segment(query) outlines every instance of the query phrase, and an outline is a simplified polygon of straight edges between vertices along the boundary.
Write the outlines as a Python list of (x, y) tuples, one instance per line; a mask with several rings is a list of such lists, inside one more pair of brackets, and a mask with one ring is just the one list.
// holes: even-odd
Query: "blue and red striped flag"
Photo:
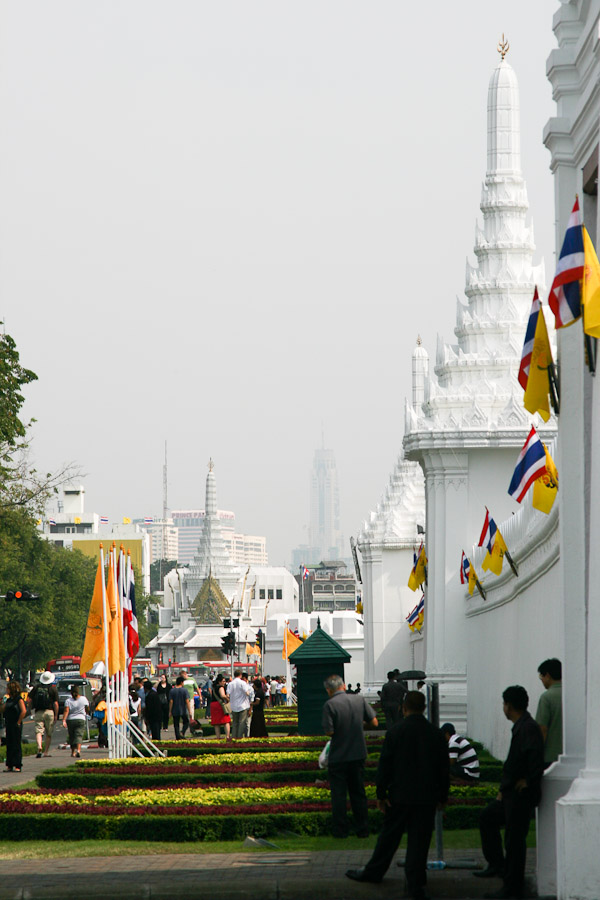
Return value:
[(541, 308), (538, 293), (536, 285), (526, 332), (519, 371), (517, 376), (520, 384), (525, 391), (527, 384), (537, 323), (539, 313)]
[(465, 555), (463, 550), (462, 552), (460, 571), (461, 584), (468, 584), (471, 566), (468, 558)]
[(100, 516), (100, 524), (109, 524), (109, 518), (106, 516)]
[(555, 325), (557, 329), (568, 326), (581, 317), (581, 281), (584, 272), (585, 260), (583, 237), (583, 222), (577, 197), (569, 219), (554, 279), (549, 293), (549, 305), (555, 317)]
[(144, 524), (153, 524), (154, 520), (153, 517), (150, 516), (146, 516), (144, 519)]
[(497, 529), (497, 527), (493, 519), (489, 516), (489, 511), (486, 506), (486, 515), (483, 527), (478, 544), (478, 546), (486, 546), (489, 553), (491, 554), (493, 547)]
[(546, 473), (546, 457), (545, 448), (533, 426), (519, 455), (509, 488), (508, 492), (516, 501), (520, 503), (535, 480)]

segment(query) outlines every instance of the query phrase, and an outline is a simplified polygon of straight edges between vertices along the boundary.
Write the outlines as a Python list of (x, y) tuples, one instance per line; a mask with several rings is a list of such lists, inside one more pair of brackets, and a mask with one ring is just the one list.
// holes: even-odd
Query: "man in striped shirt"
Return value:
[(471, 783), (478, 780), (480, 776), (479, 767), (479, 761), (475, 750), (471, 744), (465, 737), (458, 735), (452, 723), (446, 723), (440, 728), (448, 743), (450, 763), (450, 772), (451, 776)]

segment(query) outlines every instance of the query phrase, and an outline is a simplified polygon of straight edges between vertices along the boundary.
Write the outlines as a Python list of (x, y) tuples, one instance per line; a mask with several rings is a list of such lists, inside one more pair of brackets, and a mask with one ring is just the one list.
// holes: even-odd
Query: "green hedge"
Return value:
[(121, 788), (164, 788), (176, 785), (199, 784), (217, 784), (221, 785), (244, 782), (285, 783), (295, 782), (312, 783), (318, 778), (326, 781), (326, 774), (316, 769), (310, 770), (252, 773), (222, 773), (218, 772), (187, 774), (156, 773), (123, 775), (98, 772), (86, 774), (61, 770), (51, 770), (36, 777), (36, 784), (42, 788), (68, 789), (77, 790), (82, 788), (101, 789), (112, 787)]
[[(274, 734), (281, 734), (286, 735), (291, 731), (297, 732), (298, 724), (296, 723), (284, 725), (267, 722), (267, 730), (270, 736)], [(200, 720), (200, 724), (204, 736), (211, 736), (215, 734), (214, 726), (209, 724), (205, 724), (204, 720)], [(186, 734), (185, 740), (194, 739), (191, 735)], [(223, 734), (223, 725), (220, 733)]]
[[(314, 836), (331, 833), (331, 818), (329, 813), (320, 812), (222, 816), (158, 816), (154, 815), (134, 816), (121, 815), (107, 816), (60, 814), (9, 814), (0, 816), (0, 840), (11, 841), (36, 840), (62, 840), (111, 839), (157, 841), (197, 841), (242, 840), (250, 834), (256, 837), (270, 837), (283, 830)], [(449, 830), (474, 828), (478, 826), (481, 808), (469, 806), (448, 808), (444, 815), (444, 827)], [(382, 815), (376, 808), (368, 811), (370, 828), (375, 833), (381, 829)]]
[[(314, 836), (331, 833), (331, 815), (324, 812), (255, 815), (223, 816), (158, 816), (154, 815), (134, 816), (119, 815), (107, 816), (60, 814), (9, 814), (0, 816), (0, 840), (20, 841), (27, 840), (82, 840), (91, 839), (104, 840), (111, 839), (157, 841), (197, 841), (242, 840), (248, 835), (259, 837), (271, 836), (283, 830)], [(369, 823), (373, 831), (379, 831), (383, 816), (378, 810), (369, 810)]]

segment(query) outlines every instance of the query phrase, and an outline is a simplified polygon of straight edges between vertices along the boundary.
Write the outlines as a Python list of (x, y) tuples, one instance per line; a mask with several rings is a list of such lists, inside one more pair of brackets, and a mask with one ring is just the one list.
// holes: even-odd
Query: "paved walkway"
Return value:
[[(404, 872), (394, 864), (381, 885), (354, 883), (344, 876), (345, 870), (363, 865), (371, 855), (369, 850), (340, 851), (283, 853), (269, 852), (242, 852), (234, 854), (194, 854), (75, 859), (0, 861), (0, 899), (5, 900), (79, 900), (84, 897), (94, 900), (113, 896), (123, 900), (153, 899), (160, 900), (194, 900), (198, 898), (217, 900), (284, 900), (395, 900), (404, 896)], [(501, 887), (497, 880), (483, 881), (472, 876), (469, 868), (449, 868), (430, 872), (428, 889), (433, 900), (478, 900), (486, 892)], [(446, 854), (448, 861), (460, 858), (481, 859), (479, 851), (462, 851)], [(532, 872), (535, 858), (532, 854), (528, 860), (528, 873)]]

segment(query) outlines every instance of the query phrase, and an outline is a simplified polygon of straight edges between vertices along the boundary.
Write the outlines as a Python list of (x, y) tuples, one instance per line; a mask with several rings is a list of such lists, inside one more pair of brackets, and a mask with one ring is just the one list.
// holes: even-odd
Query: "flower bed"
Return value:
[[(183, 841), (240, 839), (249, 834), (266, 837), (284, 829), (306, 834), (324, 834), (330, 831), (330, 795), (326, 772), (317, 768), (317, 756), (324, 743), (322, 738), (274, 738), (228, 744), (207, 741), (166, 743), (162, 746), (177, 755), (160, 758), (81, 760), (71, 767), (43, 773), (36, 779), (42, 790), (0, 792), (0, 839), (52, 839), (58, 833), (66, 839), (127, 837), (142, 840), (170, 840)], [(447, 828), (475, 827), (483, 804), (496, 793), (496, 785), (483, 784), (453, 788), (444, 821)], [(366, 782), (371, 828), (378, 829), (382, 816), (376, 808), (374, 780), (381, 740), (369, 741), (370, 756), (366, 762)]]

